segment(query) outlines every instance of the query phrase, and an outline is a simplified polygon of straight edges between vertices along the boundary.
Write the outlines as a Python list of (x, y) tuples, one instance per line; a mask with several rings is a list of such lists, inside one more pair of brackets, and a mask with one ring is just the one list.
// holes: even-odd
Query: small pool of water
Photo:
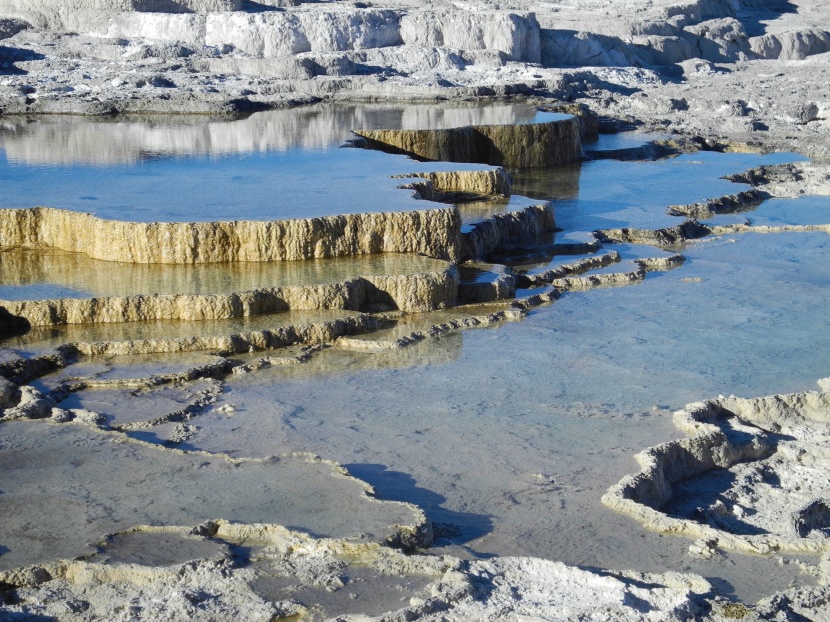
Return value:
[(248, 291), (257, 289), (342, 282), (361, 276), (400, 275), (440, 271), (448, 266), (447, 262), (413, 254), (409, 255), (389, 253), (304, 261), (248, 262), (196, 265), (138, 264), (95, 260), (81, 254), (49, 249), (28, 250), (10, 249), (0, 251), (0, 300), (27, 300), (65, 298), (85, 298), (107, 296), (125, 296), (141, 294), (213, 294)]
[(586, 231), (626, 227), (655, 229), (679, 224), (682, 220), (667, 213), (667, 206), (699, 202), (749, 189), (747, 185), (730, 182), (721, 177), (762, 165), (806, 160), (800, 155), (789, 153), (765, 155), (731, 153), (700, 152), (657, 161), (627, 161), (601, 160), (585, 162), (578, 168), (571, 166), (546, 170), (525, 170), (515, 174), (514, 193), (532, 196), (548, 195), (554, 198), (557, 226), (564, 231), (556, 240), (584, 241)]
[(271, 220), (378, 211), (425, 209), (432, 204), (413, 200), (411, 192), (397, 189), (401, 182), (391, 176), (417, 172), (489, 168), (472, 164), (416, 162), (408, 158), (363, 149), (339, 148), (355, 129), (438, 128), (474, 124), (506, 124), (550, 121), (568, 116), (538, 111), (522, 104), (419, 106), (337, 106), (329, 104), (254, 114), (246, 118), (207, 121), (197, 117), (143, 117), (112, 120), (55, 118), (6, 120), (0, 126), (0, 207), (48, 206), (91, 213), (103, 218), (147, 222), (162, 221)]

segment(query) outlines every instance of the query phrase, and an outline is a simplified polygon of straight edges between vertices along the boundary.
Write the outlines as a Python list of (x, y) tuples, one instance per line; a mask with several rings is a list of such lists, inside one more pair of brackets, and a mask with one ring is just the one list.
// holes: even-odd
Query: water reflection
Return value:
[(398, 189), (400, 182), (391, 176), (418, 172), (488, 168), (478, 164), (425, 163), (369, 150), (336, 148), (352, 137), (351, 130), (358, 128), (412, 128), (540, 122), (564, 116), (539, 112), (525, 104), (463, 104), (439, 105), (326, 104), (258, 113), (244, 118), (180, 116), (139, 116), (114, 119), (61, 117), (9, 118), (0, 122), (0, 208), (46, 206), (92, 213), (103, 218), (146, 222), (165, 221), (272, 220), (384, 211), (427, 209), (432, 204), (414, 200), (411, 192)]
[(193, 116), (126, 116), (115, 119), (50, 116), (7, 118), (0, 123), (0, 146), (10, 164), (68, 165), (75, 164), (103, 165), (126, 164), (159, 157), (182, 156), (207, 156), (212, 157), (298, 150), (323, 151), (336, 147), (351, 136), (352, 129), (432, 129), (479, 124), (529, 123), (550, 117), (525, 104), (485, 104), (464, 102), (440, 105), (326, 104), (263, 112), (240, 118)]
[(0, 250), (0, 300), (30, 300), (66, 297), (85, 298), (96, 296), (124, 296), (140, 294), (212, 294), (247, 291), (262, 288), (341, 282), (363, 276), (414, 274), (444, 270), (447, 266), (445, 262), (417, 255), (404, 255), (389, 253), (338, 258), (274, 262), (236, 262), (200, 265), (137, 264), (94, 260), (82, 254), (50, 249), (27, 250), (21, 249)]

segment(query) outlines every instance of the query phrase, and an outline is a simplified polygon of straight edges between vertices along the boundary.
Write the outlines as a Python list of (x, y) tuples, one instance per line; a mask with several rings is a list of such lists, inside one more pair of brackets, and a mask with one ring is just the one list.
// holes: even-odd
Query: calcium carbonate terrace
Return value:
[[(58, 298), (53, 310), (134, 297), (135, 321), (20, 327), (0, 340), (0, 366), (10, 374), (31, 374), (28, 402), (12, 407), (48, 421), (6, 420), (0, 425), (9, 512), (0, 569), (91, 554), (91, 561), (134, 562), (155, 568), (199, 557), (235, 555), (260, 573), (251, 590), (269, 602), (293, 599), (328, 616), (342, 611), (393, 610), (402, 604), (336, 585), (330, 592), (288, 581), (273, 552), (239, 537), (204, 536), (152, 529), (227, 518), (243, 533), (251, 523), (279, 524), (320, 537), (347, 538), (356, 547), (378, 542), (466, 558), (529, 556), (589, 567), (688, 572), (708, 576), (718, 591), (750, 602), (791, 582), (811, 584), (794, 564), (724, 552), (709, 560), (688, 557), (689, 541), (651, 532), (600, 504), (605, 490), (636, 469), (631, 456), (642, 448), (676, 438), (669, 411), (706, 395), (802, 390), (804, 381), (828, 366), (827, 232), (723, 233), (669, 248), (596, 241), (595, 230), (671, 227), (685, 220), (666, 209), (750, 189), (721, 178), (764, 164), (803, 161), (796, 154), (694, 152), (648, 162), (601, 159), (535, 169), (513, 169), (512, 198), (484, 197), (485, 210), (459, 204), (471, 217), (452, 220), (459, 236), (479, 235), (487, 263), (461, 264), (460, 277), (452, 260), (390, 253), (298, 261), (209, 263), (196, 265), (108, 262), (49, 248), (5, 248), (0, 254), (0, 299)], [(401, 155), (338, 146), (356, 129), (530, 121), (541, 118), (522, 106), (325, 106), (254, 114), (246, 119), (51, 119), (3, 123), (5, 208), (38, 204), (135, 221), (283, 218), (283, 204), (304, 218), (338, 213), (345, 208), (453, 210), (452, 206), (416, 200), (395, 174), (485, 168), (452, 163), (418, 162)], [(360, 297), (355, 309), (327, 305), (259, 314), (170, 319), (140, 315), (169, 296), (201, 296), (231, 309), (230, 297), (260, 289), (283, 288), (305, 302), (330, 285)], [(827, 224), (830, 211), (826, 198), (769, 199), (753, 209), (702, 218), (706, 226)], [(632, 134), (599, 137), (594, 150), (634, 149), (664, 136)], [(523, 221), (531, 205), (551, 200), (558, 230)], [(425, 596), (429, 587), (422, 575), (402, 573), (400, 592)], [(447, 296), (414, 314), (389, 300), (438, 300), (437, 292)], [(565, 268), (570, 281), (554, 276), (531, 288), (522, 282)], [(519, 232), (486, 246), (485, 228)], [(378, 579), (365, 568), (368, 583), (388, 596), (389, 577)], [(464, 287), (471, 298), (489, 292), (488, 301), (461, 306)], [(665, 258), (668, 267), (648, 271), (641, 261)], [(374, 487), (377, 496), (365, 496), (362, 481)], [(344, 465), (351, 478), (324, 460)]]

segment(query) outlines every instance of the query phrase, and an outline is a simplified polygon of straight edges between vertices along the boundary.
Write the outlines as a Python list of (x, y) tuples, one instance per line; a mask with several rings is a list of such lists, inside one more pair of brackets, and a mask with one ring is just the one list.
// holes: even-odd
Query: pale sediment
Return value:
[(458, 162), (475, 162), (507, 167), (544, 167), (579, 161), (582, 157), (582, 145), (580, 135), (580, 122), (575, 118), (535, 124), (505, 125), (485, 125), (433, 130), (359, 130), (354, 132), (365, 141), (355, 141), (356, 145), (397, 153), (402, 153), (422, 159)]
[[(690, 436), (653, 447), (635, 456), (642, 468), (641, 472), (624, 478), (603, 496), (603, 502), (615, 510), (633, 517), (650, 529), (700, 539), (694, 551), (721, 548), (751, 553), (790, 552), (821, 553), (830, 550), (830, 541), (824, 533), (830, 523), (830, 509), (824, 499), (828, 493), (826, 457), (830, 416), (830, 392), (824, 390), (751, 399), (728, 397), (694, 403), (675, 413), (675, 425)], [(689, 517), (682, 513), (667, 513), (666, 505), (693, 508), (696, 499), (676, 499), (679, 489), (689, 487), (694, 479), (722, 469), (732, 469), (735, 484), (714, 496), (711, 489), (706, 497), (718, 499), (707, 508), (696, 508)], [(693, 487), (700, 495), (705, 488)]]
[(749, 224), (705, 225), (693, 219), (686, 221), (680, 225), (652, 230), (628, 228), (600, 230), (593, 232), (596, 238), (605, 242), (628, 242), (638, 244), (647, 244), (662, 247), (669, 247), (681, 245), (687, 241), (701, 238), (711, 235), (727, 235), (737, 233), (747, 233), (826, 232), (830, 233), (830, 224), (800, 225), (753, 225)]
[(120, 341), (86, 342), (74, 342), (64, 347), (68, 352), (89, 356), (108, 356), (134, 354), (212, 351), (222, 354), (230, 354), (271, 349), (300, 344), (313, 344), (328, 343), (343, 335), (350, 335), (372, 331), (385, 324), (384, 321), (367, 314), (360, 314), (328, 322), (289, 325), (269, 330), (241, 332), (229, 335), (201, 336), (173, 338), (143, 339)]
[(713, 233), (711, 228), (694, 220), (688, 220), (681, 224), (653, 230), (649, 229), (625, 228), (599, 230), (594, 232), (595, 237), (601, 241), (608, 242), (626, 242), (638, 244), (646, 244), (658, 246), (671, 246), (681, 244), (688, 240), (704, 237)]
[(467, 205), (477, 201), (490, 201), (501, 198), (505, 199), (511, 195), (512, 179), (502, 167), (490, 170), (433, 172), (396, 175), (392, 178), (413, 180), (397, 188), (413, 190), (415, 198), (436, 202), (452, 204)]
[[(315, 618), (319, 616), (353, 619), (357, 616), (338, 616), (335, 603), (355, 598), (351, 578), (356, 574), (369, 586), (406, 585), (411, 598), (403, 605), (397, 597), (374, 609), (385, 613), (358, 616), (361, 621), (407, 620), (421, 622), (512, 619), (612, 619), (627, 622), (657, 619), (669, 622), (692, 619), (710, 622), (733, 619), (760, 620), (795, 614), (800, 619), (820, 619), (824, 596), (821, 588), (793, 589), (749, 607), (715, 596), (712, 584), (699, 575), (678, 572), (652, 573), (575, 568), (558, 562), (525, 557), (466, 561), (450, 556), (410, 555), (378, 544), (342, 538), (318, 538), (273, 524), (236, 524), (217, 519), (192, 527), (141, 526), (113, 534), (102, 545), (140, 536), (150, 546), (160, 546), (173, 537), (194, 547), (211, 542), (223, 545), (212, 557), (159, 567), (121, 561), (105, 563), (105, 554), (22, 567), (0, 573), (0, 579), (18, 598), (0, 607), (11, 616), (47, 616), (70, 620), (108, 620), (122, 593), (131, 593), (131, 608), (147, 619), (163, 617), (175, 622), (201, 618), (214, 620)], [(255, 552), (260, 561), (257, 570), (240, 567), (226, 550), (226, 541)], [(283, 587), (266, 596), (256, 589), (263, 578)], [(296, 583), (304, 586), (303, 594), (296, 594)]]
[(620, 261), (620, 257), (619, 253), (615, 251), (610, 252), (580, 260), (572, 264), (565, 264), (543, 272), (530, 275), (526, 274), (521, 274), (517, 276), (517, 280), (520, 287), (535, 287), (550, 284), (557, 280), (573, 275), (577, 275), (595, 269), (611, 265)]
[(744, 172), (726, 177), (730, 181), (749, 184), (772, 196), (779, 197), (796, 197), (806, 195), (830, 195), (830, 165), (812, 162), (801, 162), (757, 167)]
[[(638, 269), (632, 271), (580, 276), (565, 276), (551, 279), (550, 283), (556, 288), (563, 291), (588, 291), (592, 289), (608, 287), (619, 287), (637, 283), (644, 280), (648, 272), (665, 272), (678, 267), (685, 261), (682, 255), (674, 255), (667, 257), (637, 259), (633, 261)], [(583, 261), (569, 266), (563, 266), (563, 274), (577, 274), (586, 269)], [(609, 265), (614, 263), (613, 256), (608, 261)]]
[(28, 248), (52, 248), (83, 253), (95, 259), (141, 263), (182, 264), (251, 261), (277, 261), (335, 257), (386, 252), (417, 253), (440, 259), (454, 260), (458, 258), (458, 235), (460, 231), (460, 216), (455, 208), (402, 212), (381, 212), (279, 221), (169, 222), (144, 223), (104, 220), (88, 214), (45, 207), (24, 209), (0, 209), (0, 246)]

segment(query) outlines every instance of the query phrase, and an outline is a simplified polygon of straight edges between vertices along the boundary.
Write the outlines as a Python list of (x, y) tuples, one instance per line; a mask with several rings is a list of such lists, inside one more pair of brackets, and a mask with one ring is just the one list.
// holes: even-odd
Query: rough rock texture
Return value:
[(516, 283), (516, 278), (510, 269), (505, 266), (485, 264), (465, 263), (460, 267), (461, 279), (458, 292), (458, 298), (459, 304), (470, 304), (487, 302), (515, 297)]
[(535, 124), (492, 126), (483, 125), (439, 130), (359, 130), (355, 133), (364, 138), (368, 147), (396, 153), (402, 153), (424, 159), (457, 162), (476, 162), (509, 167), (535, 167), (552, 166), (580, 160), (582, 156), (582, 147), (580, 135), (580, 124), (576, 118)]
[(427, 311), (450, 306), (455, 303), (458, 287), (458, 271), (451, 265), (442, 272), (395, 276), (373, 276), (335, 284), (268, 288), (238, 293), (205, 295), (170, 294), (140, 295), (124, 297), (70, 298), (50, 300), (0, 301), (0, 308), (6, 309), (0, 320), (0, 326), (46, 326), (50, 325), (165, 320), (181, 320), (200, 321), (252, 316), (292, 310), (335, 309), (360, 310), (397, 309), (410, 312)]
[(127, 12), (156, 12), (164, 14), (177, 13), (203, 13), (240, 10), (243, 4), (242, 0), (1, 0), (0, 5), (0, 14), (20, 18), (40, 28), (63, 29), (69, 31), (89, 31), (93, 28), (105, 26), (109, 20), (117, 18)]
[(539, 27), (533, 14), (498, 11), (461, 11), (449, 9), (441, 11), (418, 11), (409, 13), (401, 19), (401, 38), (404, 44), (425, 48), (442, 47), (464, 50), (489, 50), (497, 52), (503, 60), (537, 63), (541, 60)]
[(103, 220), (87, 214), (50, 208), (0, 209), (0, 245), (27, 248), (47, 247), (82, 253), (96, 259), (142, 263), (167, 263), (190, 264), (235, 261), (269, 261), (320, 258), (383, 252), (414, 252), (441, 259), (457, 259), (460, 216), (455, 208), (405, 212), (386, 212), (315, 218), (302, 220), (175, 223), (140, 223)]
[[(480, 0), (475, 6), (434, 0), (426, 5), (405, 0), (391, 0), (380, 7), (335, 3), (247, 2), (238, 10), (210, 14), (220, 3), (191, 1), (193, 13), (179, 13), (188, 2), (101, 0), (93, 16), (81, 0), (69, 3), (4, 0), (0, 18), (15, 18), (25, 8), (37, 28), (51, 25), (78, 33), (26, 29), (8, 38), (0, 49), (0, 111), (110, 113), (117, 111), (220, 112), (251, 110), (347, 96), (383, 100), (539, 95), (591, 105), (604, 116), (720, 141), (738, 141), (768, 149), (787, 148), (826, 158), (830, 101), (821, 87), (829, 80), (826, 57), (830, 48), (824, 5), (820, 0), (763, 3), (752, 0), (661, 0), (647, 6), (620, 0), (591, 0), (587, 2), (499, 2)], [(57, 4), (66, 7), (65, 15), (54, 13)]]
[(492, 170), (466, 171), (450, 171), (417, 173), (395, 176), (403, 179), (412, 178), (425, 181), (408, 184), (401, 188), (412, 188), (417, 190), (422, 199), (443, 202), (450, 202), (464, 197), (464, 195), (479, 196), (501, 195), (509, 196), (511, 192), (512, 180), (505, 170), (500, 167)]
[[(754, 553), (769, 553), (774, 551), (823, 552), (830, 550), (830, 540), (822, 530), (827, 530), (829, 512), (820, 506), (828, 493), (827, 472), (828, 423), (830, 419), (830, 392), (824, 391), (780, 395), (751, 399), (730, 397), (694, 403), (675, 413), (675, 424), (690, 437), (653, 447), (636, 455), (643, 471), (623, 479), (603, 496), (603, 502), (615, 510), (632, 516), (651, 529), (700, 539), (709, 546)], [(666, 513), (664, 508), (676, 495), (683, 482), (720, 469), (731, 469), (736, 480), (730, 489), (718, 495), (719, 500), (707, 509), (696, 509), (694, 517)], [(693, 488), (691, 493), (706, 494), (706, 488)]]
[[(326, 616), (338, 620), (384, 621), (539, 620), (612, 620), (644, 622), (648, 620), (722, 622), (726, 620), (797, 619), (825, 620), (826, 588), (795, 588), (751, 607), (713, 596), (712, 584), (698, 575), (672, 572), (660, 574), (579, 569), (556, 562), (524, 557), (466, 561), (449, 556), (410, 555), (376, 544), (344, 539), (319, 539), (275, 525), (255, 524), (232, 524), (225, 521), (211, 521), (195, 527), (142, 527), (110, 536), (109, 541), (141, 534), (147, 542), (173, 537), (186, 538), (194, 542), (231, 542), (256, 552), (260, 562), (258, 571), (237, 566), (227, 553), (161, 568), (121, 562), (104, 564), (95, 559), (63, 561), (20, 568), (0, 573), (0, 578), (12, 596), (0, 609), (9, 620), (46, 616), (71, 621), (111, 620), (112, 612), (128, 608), (123, 594), (129, 593), (129, 619), (208, 620), (267, 620)], [(398, 578), (423, 585), (404, 607), (389, 601), (390, 611), (379, 615), (338, 615), (330, 604), (349, 590), (349, 578), (357, 571), (364, 581), (386, 585)], [(278, 586), (267, 600), (256, 593), (257, 579), (266, 578)], [(296, 584), (304, 585), (305, 607), (295, 597)], [(321, 606), (314, 606), (314, 588), (326, 595)]]
[(687, 240), (700, 238), (711, 234), (713, 230), (709, 226), (699, 223), (695, 220), (688, 220), (681, 224), (656, 230), (628, 228), (600, 230), (593, 233), (600, 241), (627, 242), (639, 244), (648, 244), (658, 246), (671, 246), (681, 244)]
[(620, 254), (616, 251), (612, 251), (581, 260), (572, 264), (568, 264), (559, 266), (550, 270), (530, 275), (526, 274), (518, 274), (517, 280), (520, 287), (535, 287), (553, 283), (555, 280), (564, 278), (568, 276), (581, 274), (591, 270), (611, 265), (620, 261)]
[(267, 350), (299, 344), (320, 344), (332, 342), (340, 336), (358, 334), (376, 330), (385, 323), (377, 318), (370, 315), (361, 314), (325, 322), (314, 322), (285, 326), (258, 331), (250, 331), (221, 335), (91, 342), (74, 342), (64, 347), (65, 352), (75, 355), (79, 354), (87, 356), (118, 356), (136, 354), (210, 351), (225, 354), (241, 353)]
[(524, 208), (516, 211), (499, 213), (484, 221), (475, 224), (461, 234), (461, 244), (460, 255), (462, 259), (484, 259), (490, 254), (500, 249), (506, 248), (513, 242), (532, 239), (545, 232), (553, 230), (555, 226), (555, 212), (552, 202)]
[(738, 174), (726, 177), (731, 181), (750, 184), (761, 191), (777, 197), (795, 197), (803, 195), (830, 195), (830, 166), (809, 162), (804, 163), (763, 166)]
[(714, 214), (735, 213), (752, 209), (770, 196), (756, 189), (751, 189), (734, 194), (696, 203), (683, 205), (672, 205), (667, 208), (668, 212), (673, 215), (681, 215), (691, 218), (708, 218)]

